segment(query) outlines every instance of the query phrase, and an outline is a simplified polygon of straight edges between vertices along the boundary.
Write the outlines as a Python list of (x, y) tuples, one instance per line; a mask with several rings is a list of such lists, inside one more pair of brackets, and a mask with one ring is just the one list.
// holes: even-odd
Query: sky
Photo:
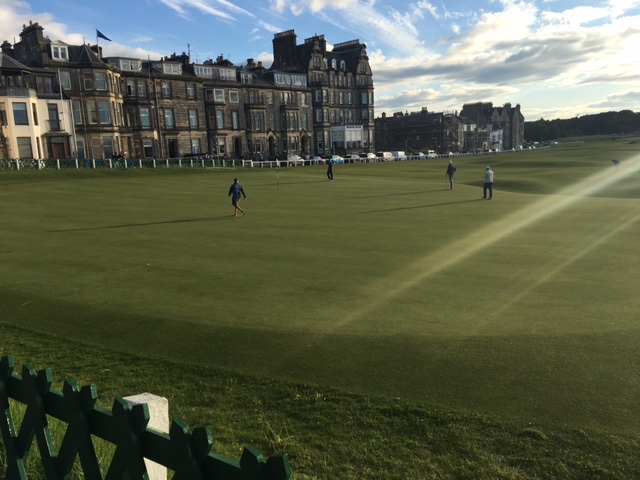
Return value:
[(373, 76), (375, 91), (375, 115), (421, 111), (424, 107), (433, 112), (459, 112), (465, 103), (491, 102), (496, 106), (520, 104), (525, 121), (546, 120), (628, 109), (640, 113), (640, 0), (579, 1), (569, 0), (451, 0), (445, 1), (408, 0), (114, 0), (95, 2), (80, 0), (0, 0), (0, 41), (17, 42), (23, 26), (36, 21), (44, 28), (44, 36), (71, 44), (96, 43), (96, 28), (112, 41), (99, 40), (104, 55), (157, 59), (186, 51), (197, 64), (222, 55), (236, 65), (244, 65), (250, 57), (268, 67), (272, 64), (272, 41), (275, 33), (294, 29), (299, 45), (311, 36), (324, 34), (330, 49), (335, 44), (357, 39), (366, 45)]

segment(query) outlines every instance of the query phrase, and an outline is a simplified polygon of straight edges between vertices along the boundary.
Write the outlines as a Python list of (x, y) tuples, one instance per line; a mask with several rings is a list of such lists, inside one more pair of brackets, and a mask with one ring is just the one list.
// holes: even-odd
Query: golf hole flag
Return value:
[(97, 29), (96, 28), (96, 33), (98, 38), (101, 38), (108, 41), (112, 41), (110, 39)]

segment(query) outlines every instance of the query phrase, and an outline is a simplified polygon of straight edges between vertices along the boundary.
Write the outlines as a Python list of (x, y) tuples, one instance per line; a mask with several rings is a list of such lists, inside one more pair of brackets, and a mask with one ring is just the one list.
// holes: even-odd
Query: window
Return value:
[(232, 127), (234, 130), (238, 130), (240, 128), (239, 125), (239, 112), (237, 111), (232, 111)]
[(130, 96), (134, 96), (136, 93), (136, 88), (135, 81), (130, 79), (126, 81), (126, 94)]
[(149, 138), (143, 138), (143, 155), (146, 159), (147, 158), (153, 157), (153, 139)]
[(241, 83), (246, 84), (250, 84), (252, 83), (253, 75), (250, 73), (242, 72), (241, 75)]
[(51, 131), (60, 131), (61, 127), (59, 119), (58, 106), (55, 104), (47, 104), (49, 121)]
[(147, 97), (147, 85), (146, 81), (139, 81), (137, 87), (138, 85), (138, 96), (141, 97)]
[(178, 64), (170, 63), (163, 63), (163, 73), (170, 74), (180, 75), (182, 72), (182, 65)]
[(19, 158), (23, 159), (28, 158), (33, 158), (32, 145), (30, 137), (17, 137), (18, 150), (18, 154)]
[(104, 158), (112, 158), (114, 153), (113, 144), (113, 137), (103, 137), (103, 152)]
[(301, 127), (303, 130), (307, 130), (308, 128), (308, 121), (307, 114), (305, 113), (301, 113), (300, 119), (301, 121)]
[(151, 127), (151, 123), (150, 112), (148, 107), (140, 107), (140, 126), (143, 128), (149, 128)]
[(201, 153), (201, 146), (200, 139), (193, 138), (192, 140), (191, 138), (191, 144), (192, 154), (196, 155)]
[(121, 70), (132, 71), (140, 71), (141, 69), (141, 61), (137, 60), (126, 60), (122, 59), (121, 61), (120, 59), (120, 68)]
[(102, 91), (106, 91), (107, 87), (106, 74), (101, 72), (96, 72), (95, 75), (95, 86), (96, 90)]
[(229, 101), (232, 103), (239, 103), (239, 95), (238, 91), (230, 91), (229, 94)]
[[(38, 93), (43, 93), (47, 94), (54, 93), (53, 88), (53, 84), (51, 76), (36, 76), (36, 85)], [(59, 92), (54, 92), (57, 93)]]
[(68, 59), (68, 51), (66, 46), (62, 46), (52, 45), (52, 57), (54, 60), (65, 61)]
[(171, 98), (171, 83), (169, 82), (162, 82), (161, 85), (161, 89), (163, 98)]
[(223, 129), (224, 127), (224, 112), (220, 110), (217, 110), (216, 113), (216, 127), (219, 129)]
[(82, 125), (83, 122), (82, 117), (82, 113), (80, 101), (74, 100), (72, 105), (73, 111), (73, 120), (76, 126), (77, 125)]
[(275, 130), (276, 128), (276, 117), (274, 112), (270, 112), (272, 113), (269, 113), (268, 122), (268, 128), (272, 130)]
[(189, 109), (188, 116), (189, 114), (189, 124), (190, 128), (198, 128), (199, 124), (198, 119), (198, 114), (197, 109)]
[(103, 125), (107, 125), (111, 124), (110, 112), (109, 103), (108, 101), (98, 101), (98, 108), (100, 123)]
[(95, 103), (95, 101), (89, 100), (91, 101), (87, 101), (86, 106), (88, 123), (91, 124), (97, 124), (97, 111)]
[(77, 137), (76, 142), (76, 157), (81, 160), (86, 158), (85, 151), (85, 147), (84, 138)]
[(164, 109), (164, 123), (165, 128), (170, 129), (171, 129), (175, 128), (174, 113), (172, 109)]
[(361, 104), (363, 105), (367, 105), (368, 103), (368, 92), (362, 92), (361, 97)]
[(69, 90), (71, 89), (71, 87), (70, 72), (66, 71), (60, 71), (60, 81), (62, 88)]
[(344, 60), (341, 60), (340, 65), (340, 69), (344, 71), (346, 67), (346, 64)]
[(213, 77), (212, 72), (212, 67), (199, 66), (195, 66), (195, 74), (200, 77), (207, 78), (211, 78)]
[(321, 103), (322, 101), (322, 90), (315, 90), (315, 102), (317, 103)]
[(13, 109), (14, 121), (15, 125), (29, 125), (28, 121), (27, 104), (24, 102), (14, 102), (13, 105)]
[(33, 103), (32, 106), (32, 111), (33, 121), (34, 125), (38, 126), (38, 118), (37, 107), (35, 103)]
[(272, 105), (274, 102), (274, 93), (273, 91), (269, 91), (267, 94), (267, 100), (268, 104)]
[(219, 69), (219, 75), (221, 80), (225, 80), (234, 81), (236, 80), (236, 73), (235, 69), (231, 69), (221, 68), (223, 69)]
[(90, 73), (83, 73), (83, 78), (84, 90), (93, 90), (93, 75)]
[(335, 70), (337, 69), (337, 61), (336, 59), (332, 59), (331, 62), (331, 68)]
[(187, 83), (186, 90), (187, 88), (187, 98), (191, 99), (195, 99), (196, 97), (196, 89), (195, 84), (191, 83)]
[(220, 89), (214, 89), (214, 101), (219, 102), (224, 102), (224, 90)]

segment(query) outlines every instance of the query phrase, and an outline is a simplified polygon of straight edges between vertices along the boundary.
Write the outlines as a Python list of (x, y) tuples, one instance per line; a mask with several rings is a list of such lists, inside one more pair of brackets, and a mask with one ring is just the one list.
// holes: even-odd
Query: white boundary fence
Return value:
[[(149, 159), (45, 159), (41, 160), (33, 159), (0, 159), (0, 170), (40, 170), (125, 169), (160, 168), (230, 168), (234, 167), (257, 168), (280, 168), (301, 166), (324, 165), (328, 159), (304, 159), (295, 161), (281, 160), (260, 161), (236, 159), (218, 159), (198, 157), (196, 158)], [(388, 161), (409, 161), (420, 160), (451, 159), (474, 156), (472, 153), (450, 154), (444, 154), (429, 158), (417, 156), (408, 156), (400, 160), (393, 159)], [(384, 162), (385, 160), (379, 157), (374, 160), (363, 157), (354, 159), (346, 157), (343, 162), (347, 164), (359, 163)], [(495, 152), (479, 153), (476, 155), (494, 155), (498, 153), (509, 153), (505, 152)]]

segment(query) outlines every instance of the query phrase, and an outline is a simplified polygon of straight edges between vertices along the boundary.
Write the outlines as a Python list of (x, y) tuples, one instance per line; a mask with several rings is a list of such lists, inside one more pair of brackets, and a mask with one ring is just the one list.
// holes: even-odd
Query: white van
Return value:
[(393, 152), (377, 152), (376, 155), (379, 160), (380, 158), (380, 161), (394, 161), (395, 158), (394, 157), (392, 153)]
[(402, 160), (406, 160), (407, 159), (406, 155), (404, 151), (392, 151), (391, 153), (396, 161)]
[(435, 158), (437, 155), (435, 151), (436, 150), (428, 150), (427, 153), (427, 157), (430, 158)]

